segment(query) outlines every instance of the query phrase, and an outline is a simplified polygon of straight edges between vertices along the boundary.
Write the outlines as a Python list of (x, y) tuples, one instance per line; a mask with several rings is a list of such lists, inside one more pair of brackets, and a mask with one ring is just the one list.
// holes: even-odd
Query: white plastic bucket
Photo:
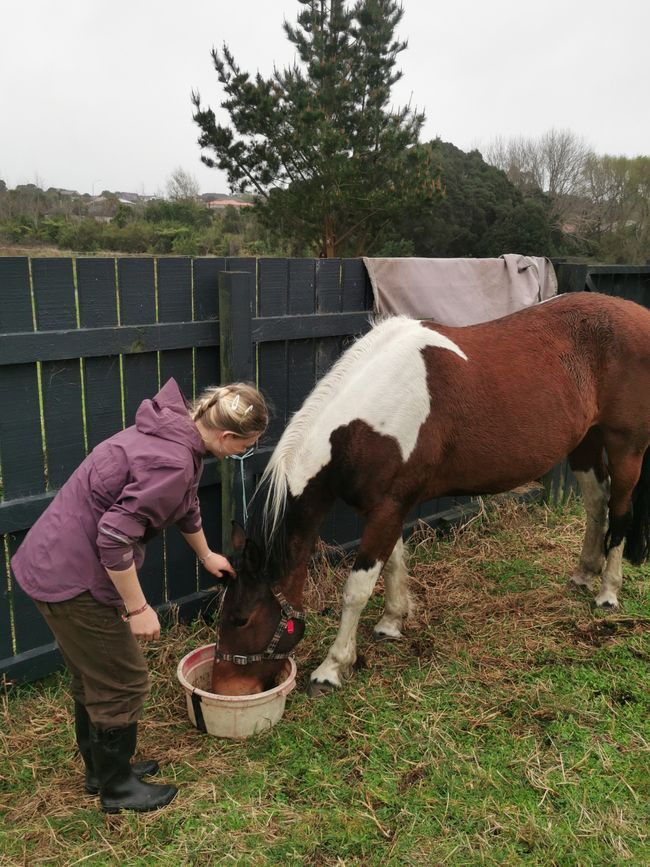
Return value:
[[(215, 694), (210, 691), (215, 644), (210, 644), (188, 653), (180, 662), (177, 668), (177, 677), (185, 692), (188, 714), (191, 721), (197, 728), (201, 728), (200, 719), (202, 715), (206, 733), (226, 738), (242, 739), (269, 729), (279, 721), (283, 714), (287, 695), (294, 689), (297, 670), (294, 659), (286, 659), (284, 680), (277, 686), (269, 690), (252, 695), (234, 696)], [(200, 713), (198, 725), (195, 704)]]

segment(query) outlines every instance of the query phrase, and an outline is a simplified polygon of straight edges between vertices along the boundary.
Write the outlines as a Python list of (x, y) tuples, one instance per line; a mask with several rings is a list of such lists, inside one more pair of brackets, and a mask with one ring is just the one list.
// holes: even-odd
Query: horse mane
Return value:
[[(262, 477), (250, 502), (246, 530), (247, 537), (253, 541), (264, 557), (264, 567), (260, 574), (261, 580), (276, 580), (277, 576), (286, 574), (289, 566), (288, 545), (289, 528), (286, 520), (278, 519), (274, 533), (270, 535), (267, 531), (268, 521), (266, 513), (267, 500), (271, 496), (270, 489), (270, 478)], [(287, 497), (283, 503), (282, 519), (286, 517), (286, 509)]]
[(325, 376), (319, 381), (301, 406), (292, 417), (276, 446), (262, 475), (251, 503), (249, 518), (249, 536), (266, 552), (268, 565), (280, 570), (283, 575), (288, 563), (288, 543), (287, 506), (290, 496), (290, 478), (292, 470), (299, 458), (306, 435), (317, 421), (321, 410), (335, 400), (339, 386), (359, 359), (376, 350), (379, 344), (386, 339), (387, 334), (399, 329), (408, 316), (389, 316), (381, 318), (370, 316), (371, 330), (352, 344), (339, 358)]

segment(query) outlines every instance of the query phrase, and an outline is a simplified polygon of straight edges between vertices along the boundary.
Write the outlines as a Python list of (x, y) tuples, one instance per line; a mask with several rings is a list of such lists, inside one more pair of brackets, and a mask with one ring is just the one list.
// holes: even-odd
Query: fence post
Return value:
[[(225, 383), (236, 381), (255, 381), (255, 370), (252, 337), (252, 323), (255, 282), (255, 275), (248, 272), (222, 272), (219, 276), (219, 314), (221, 381)], [(239, 461), (224, 459), (221, 463), (222, 508), (222, 552), (230, 549), (231, 524), (234, 519), (243, 524), (243, 494)]]

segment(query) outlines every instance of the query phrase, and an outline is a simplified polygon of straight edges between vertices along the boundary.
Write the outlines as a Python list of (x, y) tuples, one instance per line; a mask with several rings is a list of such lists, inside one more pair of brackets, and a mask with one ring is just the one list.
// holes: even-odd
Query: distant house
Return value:
[(217, 199), (214, 199), (207, 202), (207, 208), (211, 210), (222, 210), (229, 206), (240, 208), (252, 207), (254, 203), (246, 202), (232, 198), (221, 198)]
[(139, 195), (139, 194), (121, 191), (115, 191), (113, 194), (119, 201), (125, 204), (135, 204), (142, 200), (145, 198)]

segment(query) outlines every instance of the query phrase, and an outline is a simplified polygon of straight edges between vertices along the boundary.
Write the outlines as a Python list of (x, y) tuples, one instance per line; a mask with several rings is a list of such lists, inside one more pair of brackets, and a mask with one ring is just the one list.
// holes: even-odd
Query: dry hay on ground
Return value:
[[(372, 642), (372, 626), (379, 616), (377, 603), (364, 615), (359, 632), (359, 650), (370, 673), (366, 672), (367, 684), (380, 689), (399, 680), (400, 671), (418, 663), (427, 679), (442, 682), (447, 676), (439, 664), (454, 658), (468, 659), (473, 682), (490, 686), (507, 683), (517, 668), (527, 667), (541, 653), (590, 655), (595, 645), (617, 640), (648, 628), (648, 618), (594, 613), (590, 597), (568, 587), (568, 578), (577, 558), (584, 530), (584, 519), (577, 510), (561, 513), (505, 499), (443, 538), (424, 526), (410, 540), (413, 610), (402, 642), (390, 645)], [(81, 764), (73, 745), (73, 704), (66, 682), (38, 684), (15, 699), (2, 695), (0, 727), (0, 811), (6, 822), (21, 826), (42, 818), (63, 818), (75, 814), (83, 802), (94, 809), (93, 798), (82, 794)], [(192, 785), (179, 808), (191, 816), (194, 802), (217, 802), (224, 796), (217, 781), (228, 769), (228, 745), (197, 732), (188, 722), (184, 696), (175, 677), (179, 660), (192, 649), (214, 641), (214, 628), (208, 611), (207, 622), (174, 626), (147, 649), (154, 690), (140, 727), (138, 758), (155, 755), (164, 767), (164, 779), (172, 783), (178, 774)], [(306, 599), (309, 621), (308, 635), (298, 648), (299, 689), (306, 687), (310, 672), (321, 661), (338, 625), (341, 592), (350, 562), (332, 566), (323, 557), (312, 569)], [(46, 845), (49, 833), (46, 821), (40, 842)], [(113, 845), (119, 845), (119, 831), (112, 831)], [(345, 688), (359, 689), (360, 678)], [(125, 829), (119, 820), (106, 819)], [(621, 597), (625, 606), (626, 583)]]
[[(596, 644), (649, 628), (648, 618), (596, 611), (590, 594), (571, 585), (569, 578), (577, 563), (586, 527), (581, 509), (558, 511), (536, 504), (531, 506), (506, 495), (490, 499), (488, 508), (443, 535), (422, 524), (408, 540), (410, 587), (413, 610), (406, 622), (405, 637), (411, 656), (431, 660), (469, 654), (480, 669), (503, 654), (511, 665), (540, 651), (562, 652), (562, 647), (589, 654)], [(311, 573), (307, 595), (307, 609), (324, 612), (338, 626), (341, 592), (351, 561), (350, 557), (335, 568), (322, 561)], [(363, 616), (358, 645), (369, 667), (382, 663), (383, 647), (372, 642), (372, 627), (379, 616), (379, 611)], [(326, 647), (312, 645), (309, 635), (299, 650), (300, 670), (313, 669), (320, 661)], [(623, 606), (631, 585), (624, 580), (621, 597)], [(383, 592), (382, 579), (378, 580), (377, 592)], [(400, 660), (409, 665), (408, 652)]]

